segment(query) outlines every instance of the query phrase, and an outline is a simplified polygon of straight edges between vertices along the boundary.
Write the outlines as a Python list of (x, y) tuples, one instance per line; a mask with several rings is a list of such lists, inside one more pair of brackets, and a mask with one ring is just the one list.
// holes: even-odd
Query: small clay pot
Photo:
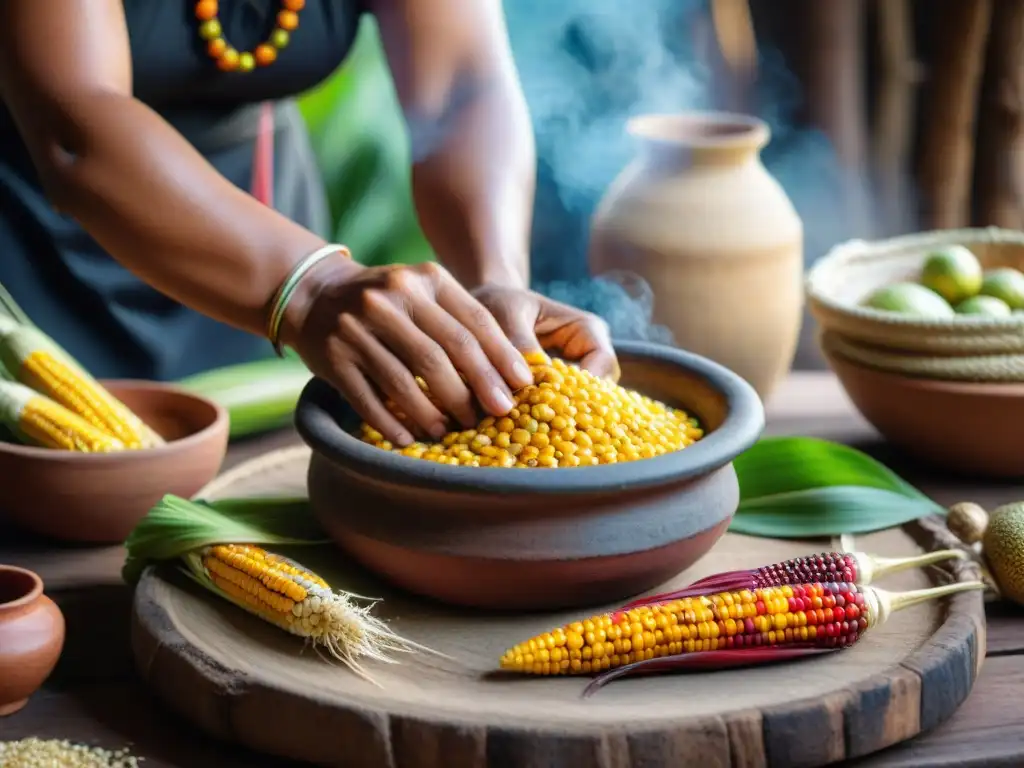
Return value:
[(104, 381), (109, 391), (161, 435), (168, 443), (151, 449), (91, 454), (0, 443), (0, 477), (11, 478), (0, 500), (0, 517), (36, 534), (66, 541), (94, 543), (117, 543), (123, 541), (139, 521), (166, 493), (189, 498), (217, 475), (227, 451), (229, 418), (225, 409), (211, 401), (169, 384), (138, 381)]
[(35, 573), (14, 566), (0, 565), (0, 716), (10, 715), (21, 709), (52, 672), (62, 651), (65, 634), (65, 619), (56, 604), (43, 593), (43, 582)]
[(647, 590), (682, 572), (705, 554), (726, 530), (739, 502), (739, 487), (731, 461), (756, 441), (765, 425), (762, 405), (753, 388), (737, 375), (707, 359), (669, 347), (635, 342), (617, 344), (623, 385), (696, 414), (709, 433), (703, 439), (681, 451), (639, 461), (594, 467), (547, 469), (476, 468), (441, 465), (380, 450), (349, 434), (359, 425), (359, 417), (332, 387), (314, 378), (301, 395), (296, 416), (297, 429), (313, 450), (307, 483), (312, 507), (327, 532), (347, 553), (375, 573), (412, 592), (454, 604), (491, 609), (537, 610), (608, 603)]

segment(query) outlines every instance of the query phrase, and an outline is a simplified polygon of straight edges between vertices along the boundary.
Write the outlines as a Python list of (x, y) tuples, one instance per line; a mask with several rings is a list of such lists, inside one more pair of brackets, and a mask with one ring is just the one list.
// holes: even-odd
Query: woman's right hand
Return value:
[[(506, 415), (514, 406), (512, 392), (533, 382), (532, 375), (524, 358), (508, 339), (492, 315), (442, 267), (434, 263), (406, 266), (364, 267), (348, 260), (334, 257), (321, 263), (303, 279), (282, 320), (281, 341), (294, 349), (314, 374), (335, 386), (359, 415), (397, 446), (413, 443), (414, 431), (436, 439), (452, 429), (450, 417), (467, 429), (478, 423), (477, 403), (492, 416)], [(405, 425), (384, 406), (379, 392), (391, 399), (410, 421)], [(413, 377), (422, 377), (440, 408), (431, 403)]]

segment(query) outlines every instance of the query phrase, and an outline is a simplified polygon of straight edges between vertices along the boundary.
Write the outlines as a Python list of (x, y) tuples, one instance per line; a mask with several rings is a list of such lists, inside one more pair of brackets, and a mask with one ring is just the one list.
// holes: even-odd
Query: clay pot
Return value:
[(65, 633), (64, 617), (53, 601), (43, 594), (43, 580), (30, 571), (12, 566), (0, 565), (0, 716), (10, 715), (24, 707), (28, 699), (43, 683), (54, 669), (63, 648)]
[(333, 388), (319, 380), (310, 381), (299, 400), (295, 424), (313, 451), (308, 478), (309, 498), (320, 523), (340, 547), (364, 566), (409, 591), (449, 603), (481, 608), (531, 610), (604, 604), (645, 591), (682, 572), (703, 556), (726, 530), (738, 504), (739, 488), (731, 461), (756, 441), (764, 426), (764, 412), (755, 391), (738, 376), (711, 361), (669, 347), (636, 343), (617, 344), (623, 385), (696, 414), (709, 432), (702, 440), (684, 450), (637, 462), (567, 469), (476, 468), (441, 465), (380, 450), (351, 435), (361, 420)]
[(211, 401), (171, 385), (138, 381), (103, 382), (108, 389), (168, 442), (164, 445), (150, 449), (101, 454), (91, 454), (0, 443), (0, 477), (11, 478), (0, 498), (0, 517), (34, 533), (66, 541), (97, 543), (121, 543), (144, 515), (167, 493), (189, 498), (217, 475), (227, 450), (229, 419), (226, 410)]
[(888, 441), (909, 455), (959, 475), (1007, 480), (1024, 478), (1024, 443), (1021, 439), (1021, 426), (1024, 422), (1024, 383), (982, 383), (928, 380), (870, 368), (849, 360), (826, 348), (824, 352), (829, 364), (857, 409)]
[(642, 276), (654, 291), (654, 321), (673, 332), (676, 345), (719, 362), (751, 383), (762, 398), (766, 398), (789, 370), (795, 353), (803, 314), (803, 227), (786, 194), (761, 163), (758, 151), (769, 141), (769, 130), (762, 121), (737, 115), (711, 113), (638, 117), (630, 122), (627, 129), (639, 142), (639, 154), (610, 187), (595, 214), (591, 233), (590, 268), (595, 276), (610, 270), (625, 270)]

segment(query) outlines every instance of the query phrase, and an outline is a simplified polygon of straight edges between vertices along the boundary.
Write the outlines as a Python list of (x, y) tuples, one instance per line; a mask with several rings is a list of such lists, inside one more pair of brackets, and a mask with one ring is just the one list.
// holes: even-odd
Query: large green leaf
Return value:
[(944, 509), (886, 467), (866, 454), (844, 445), (808, 437), (770, 437), (762, 440), (734, 461), (740, 487), (740, 504), (729, 530), (734, 532), (777, 538), (810, 538), (869, 532), (893, 527), (924, 516), (945, 513)]
[(886, 467), (865, 453), (844, 445), (816, 438), (787, 436), (764, 438), (735, 460), (734, 465), (740, 480), (742, 499), (749, 500), (785, 493), (828, 486), (862, 486), (880, 489), (915, 499), (925, 498), (923, 494)]

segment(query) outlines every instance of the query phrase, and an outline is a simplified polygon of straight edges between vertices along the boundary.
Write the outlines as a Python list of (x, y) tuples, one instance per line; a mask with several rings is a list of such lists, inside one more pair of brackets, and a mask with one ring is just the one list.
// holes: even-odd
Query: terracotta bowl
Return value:
[(166, 445), (151, 449), (103, 454), (87, 454), (0, 443), (0, 477), (8, 478), (0, 502), (0, 516), (33, 533), (67, 541), (98, 543), (122, 542), (138, 522), (165, 493), (191, 497), (217, 474), (226, 453), (229, 415), (221, 406), (171, 385), (139, 381), (104, 381), (111, 392), (168, 441)]
[(24, 707), (31, 695), (35, 693), (54, 669), (62, 651), (65, 637), (65, 621), (59, 607), (43, 593), (43, 583), (37, 574), (24, 569), (0, 564), (0, 716), (10, 715)]
[(908, 377), (859, 365), (833, 352), (825, 351), (828, 361), (857, 409), (886, 439), (909, 455), (958, 474), (992, 478), (1024, 478), (1024, 440), (1021, 436), (1024, 425), (1024, 384), (996, 384), (940, 381)]
[(312, 380), (299, 399), (296, 422), (300, 433), (313, 450), (307, 483), (313, 508), (329, 534), (358, 562), (407, 590), (453, 604), (494, 609), (548, 609), (605, 603), (650, 589), (689, 567), (707, 552), (727, 528), (738, 504), (739, 489), (731, 461), (757, 440), (765, 424), (761, 402), (753, 389), (737, 375), (707, 359), (672, 348), (642, 343), (620, 343), (621, 384), (694, 413), (710, 432), (701, 441), (679, 452), (630, 463), (567, 469), (516, 469), (455, 467), (404, 457), (369, 446), (350, 434), (360, 424), (357, 416), (336, 391), (320, 380)]

